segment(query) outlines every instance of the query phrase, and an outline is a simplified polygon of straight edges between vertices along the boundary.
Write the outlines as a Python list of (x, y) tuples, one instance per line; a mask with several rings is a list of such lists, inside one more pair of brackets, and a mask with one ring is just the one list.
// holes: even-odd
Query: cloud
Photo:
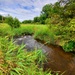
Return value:
[(16, 17), (21, 21), (28, 19), (32, 19), (36, 16), (39, 16), (43, 6), (47, 4), (56, 2), (58, 0), (0, 0), (0, 14), (5, 15), (6, 15), (10, 14), (11, 16)]

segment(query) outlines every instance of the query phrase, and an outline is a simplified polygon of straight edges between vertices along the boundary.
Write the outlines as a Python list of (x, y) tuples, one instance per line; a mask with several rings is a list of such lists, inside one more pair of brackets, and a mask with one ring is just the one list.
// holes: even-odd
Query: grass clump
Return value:
[(13, 31), (10, 26), (8, 24), (0, 23), (0, 36), (4, 36), (2, 37), (8, 36), (9, 38), (17, 36), (17, 37), (20, 36), (29, 35), (33, 35), (35, 39), (38, 39), (45, 42), (46, 43), (56, 44), (62, 47), (63, 47), (63, 48), (65, 52), (67, 48), (67, 52), (74, 51), (75, 51), (73, 48), (69, 49), (68, 48), (66, 44), (66, 41), (68, 45), (68, 42), (72, 40), (74, 43), (75, 41), (75, 28), (74, 23), (70, 23), (70, 24), (64, 26), (58, 25), (47, 25), (49, 26), (45, 25), (40, 25), (32, 24), (28, 24), (24, 25), (26, 24), (20, 24), (22, 25), (18, 28), (14, 28)]
[(50, 32), (49, 28), (45, 27), (44, 29), (43, 26), (41, 30), (41, 27), (39, 30), (38, 28), (36, 32), (35, 30), (34, 37), (36, 39), (38, 39), (43, 41), (47, 43), (54, 43), (54, 34), (53, 36), (52, 32)]
[[(43, 72), (43, 66), (40, 65), (42, 64), (43, 65), (44, 60), (45, 62), (45, 58), (41, 50), (37, 50), (30, 52), (25, 51), (27, 50), (23, 50), (24, 45), (19, 46), (14, 44), (12, 41), (12, 40), (9, 42), (7, 37), (3, 38), (0, 37), (0, 75), (53, 75), (51, 73), (47, 72)], [(40, 66), (42, 67), (39, 67)]]
[(66, 42), (63, 47), (63, 49), (67, 52), (75, 51), (74, 49), (75, 47), (75, 42), (73, 41), (68, 41), (70, 42)]

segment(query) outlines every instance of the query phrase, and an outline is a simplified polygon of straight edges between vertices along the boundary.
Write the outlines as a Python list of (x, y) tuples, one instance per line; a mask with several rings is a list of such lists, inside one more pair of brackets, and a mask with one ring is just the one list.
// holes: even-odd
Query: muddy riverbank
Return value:
[(72, 53), (68, 53), (64, 52), (64, 51), (61, 47), (54, 45), (46, 45), (43, 43), (37, 41), (31, 36), (26, 36), (18, 38), (15, 39), (15, 43), (19, 45), (23, 44), (27, 45), (24, 47), (29, 51), (36, 49), (40, 49), (45, 53), (47, 57), (47, 61), (44, 65), (44, 70), (49, 70), (49, 69), (54, 71), (55, 72), (63, 73), (64, 71), (64, 74), (62, 75), (75, 75), (75, 57)]

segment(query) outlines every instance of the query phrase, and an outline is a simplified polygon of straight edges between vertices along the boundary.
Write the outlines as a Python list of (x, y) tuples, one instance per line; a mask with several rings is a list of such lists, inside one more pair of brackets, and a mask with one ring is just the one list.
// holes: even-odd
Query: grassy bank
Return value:
[(29, 35), (33, 35), (35, 39), (40, 39), (38, 40), (45, 41), (47, 43), (56, 44), (63, 47), (63, 48), (66, 52), (73, 51), (74, 51), (75, 45), (74, 46), (75, 42), (75, 36), (74, 38), (75, 34), (75, 29), (73, 27), (75, 26), (70, 25), (72, 26), (68, 25), (64, 26), (56, 25), (48, 25), (50, 26), (46, 25), (42, 25), (30, 24), (24, 24), (26, 25), (23, 24), (22, 23), (20, 28), (12, 29), (6, 24), (0, 24), (0, 36), (6, 36), (10, 38), (14, 36), (19, 37), (17, 36)]
[[(45, 55), (43, 54), (41, 50), (35, 50), (31, 52), (27, 52), (26, 49), (23, 49), (24, 45), (19, 46), (14, 44), (13, 39), (12, 41), (12, 37), (16, 36), (18, 36), (16, 37), (25, 35), (30, 34), (34, 34), (35, 38), (36, 38), (38, 34), (39, 34), (41, 34), (36, 32), (39, 31), (40, 28), (40, 31), (42, 27), (43, 30), (48, 28), (45, 27), (47, 26), (42, 26), (42, 25), (40, 26), (36, 25), (38, 26), (30, 25), (21, 25), (21, 27), (16, 29), (12, 29), (6, 24), (0, 24), (0, 75), (54, 75), (50, 73), (52, 72), (51, 71), (49, 72), (50, 71), (46, 72), (48, 71), (44, 72), (43, 69), (43, 65), (44, 61), (46, 61)], [(44, 35), (44, 33), (46, 37), (48, 34), (46, 34), (45, 30), (42, 34)], [(40, 39), (42, 38), (41, 35), (40, 36), (40, 38), (38, 37)], [(58, 73), (55, 74), (58, 75)], [(9, 40), (10, 37), (10, 42)], [(35, 34), (36, 33), (36, 36)]]
[[(21, 46), (15, 45), (12, 41), (12, 40), (9, 42), (7, 37), (3, 38), (0, 37), (0, 75), (52, 75), (48, 72), (43, 72), (43, 66), (40, 65), (43, 65), (43, 61), (45, 61), (45, 58), (41, 50), (36, 50), (32, 52), (28, 52), (22, 48), (25, 47), (23, 45)], [(37, 67), (40, 66), (41, 66), (41, 68)]]

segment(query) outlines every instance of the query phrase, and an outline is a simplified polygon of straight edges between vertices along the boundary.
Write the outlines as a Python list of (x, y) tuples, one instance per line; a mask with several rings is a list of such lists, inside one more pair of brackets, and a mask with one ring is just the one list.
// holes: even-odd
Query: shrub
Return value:
[(18, 19), (16, 18), (14, 18), (10, 16), (9, 15), (6, 19), (6, 21), (10, 26), (12, 28), (16, 28), (20, 27), (20, 23)]
[(6, 22), (9, 23), (7, 24), (11, 26), (12, 29), (14, 26), (13, 27), (14, 23), (12, 22), (14, 22), (13, 18), (10, 16), (6, 18)]
[(60, 15), (56, 14), (53, 14), (51, 18), (51, 24), (58, 24), (60, 21)]
[(45, 20), (45, 24), (51, 24), (51, 20), (52, 19), (48, 18)]
[(16, 28), (20, 27), (20, 23), (18, 19), (16, 17), (14, 20), (14, 28)]
[(74, 41), (70, 41), (66, 43), (65, 43), (63, 47), (63, 48), (65, 51), (66, 52), (75, 51), (73, 50), (75, 47), (75, 42)]
[(75, 24), (75, 18), (73, 18), (70, 23)]
[(50, 31), (48, 28), (41, 28), (43, 29), (38, 29), (34, 34), (34, 38), (37, 39), (38, 39), (47, 43), (54, 43), (54, 34), (51, 32)]

